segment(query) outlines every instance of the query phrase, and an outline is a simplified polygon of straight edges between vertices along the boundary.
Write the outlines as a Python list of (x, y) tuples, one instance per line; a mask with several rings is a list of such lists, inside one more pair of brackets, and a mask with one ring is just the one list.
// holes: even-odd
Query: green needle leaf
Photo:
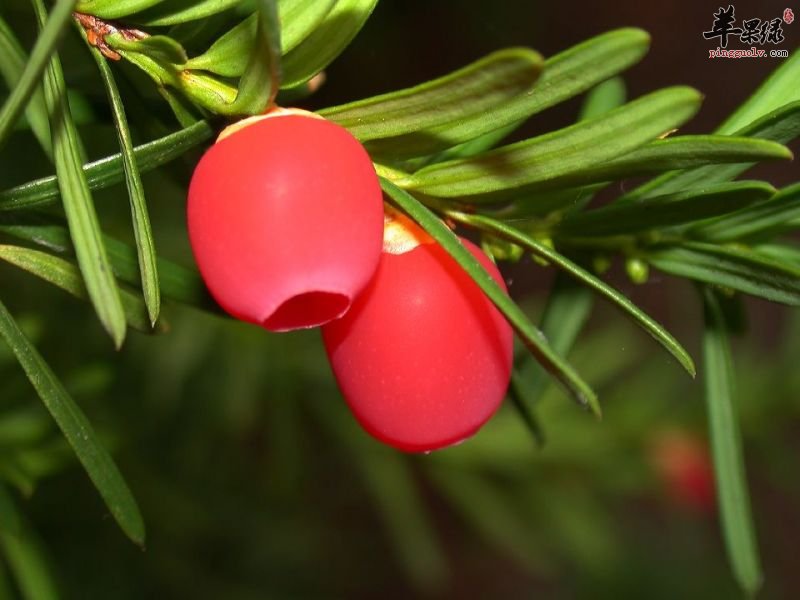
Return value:
[(583, 103), (579, 117), (580, 121), (588, 120), (602, 115), (624, 104), (626, 100), (627, 93), (624, 81), (621, 77), (613, 77), (599, 84), (589, 91)]
[(775, 259), (783, 263), (791, 265), (796, 268), (800, 269), (800, 248), (792, 245), (784, 244), (759, 244), (753, 248), (758, 254)]
[[(647, 33), (638, 29), (620, 29), (595, 37), (546, 60), (540, 77), (533, 87), (490, 112), (478, 112), (432, 128), (425, 135), (412, 134), (382, 141), (374, 141), (367, 145), (372, 153), (394, 156), (420, 156), (438, 152), (500, 130), (512, 130), (530, 116), (587, 90), (638, 61), (646, 53), (649, 43), (649, 37)], [(505, 137), (502, 132), (496, 141)], [(492, 140), (486, 148), (495, 144)]]
[(784, 146), (771, 141), (725, 136), (708, 135), (704, 136), (684, 136), (655, 140), (619, 158), (602, 163), (579, 166), (570, 171), (554, 166), (550, 172), (538, 174), (535, 180), (519, 188), (499, 193), (468, 196), (469, 203), (476, 204), (508, 199), (510, 195), (516, 198), (530, 196), (535, 203), (535, 194), (539, 192), (612, 181), (650, 173), (700, 166), (768, 160), (786, 160), (792, 158), (792, 153)]
[(667, 273), (739, 291), (772, 301), (800, 307), (800, 266), (787, 263), (775, 258), (769, 257), (750, 250), (696, 242), (686, 242), (678, 247), (670, 247), (647, 252), (644, 258), (655, 267)]
[(165, 1), (164, 0), (79, 0), (74, 8), (76, 12), (92, 15), (105, 19), (117, 19), (132, 15)]
[(254, 46), (258, 27), (258, 13), (253, 13), (215, 41), (204, 53), (190, 59), (183, 65), (183, 69), (203, 70), (227, 77), (240, 77), (246, 68), (249, 57), (248, 50)]
[[(241, 0), (170, 0), (166, 2), (157, 2), (148, 10), (137, 16), (136, 21), (148, 26), (160, 26), (175, 25), (207, 18), (239, 5)], [(136, 0), (143, 3), (149, 0)]]
[[(800, 58), (795, 53), (778, 67), (761, 85), (746, 102), (741, 105), (714, 133), (767, 139), (786, 144), (800, 135), (800, 92), (796, 82), (800, 76)], [(724, 167), (702, 167), (680, 172), (665, 173), (642, 185), (621, 197), (618, 201), (630, 201), (670, 192), (685, 190), (693, 186), (730, 180), (751, 167), (753, 163), (729, 165)]]
[(800, 77), (800, 57), (797, 52), (792, 52), (787, 60), (781, 62), (780, 65), (738, 109), (732, 113), (715, 132), (721, 134), (733, 134), (749, 124), (787, 104), (800, 101), (800, 86), (796, 85)]
[(278, 0), (278, 6), (281, 29), (281, 52), (286, 54), (295, 48), (317, 29), (336, 4), (338, 0)]
[[(465, 67), (440, 78), (413, 87), (319, 111), (320, 115), (346, 128), (362, 142), (384, 138), (404, 137), (379, 146), (367, 145), (372, 152), (388, 153), (393, 157), (420, 153), (413, 140), (419, 137), (424, 145), (426, 138), (435, 137), (434, 129), (438, 126), (480, 117), (485, 120), (490, 113), (492, 121), (505, 123), (526, 116), (523, 105), (543, 67), (543, 60), (537, 52), (523, 48), (511, 48), (495, 52)], [(516, 117), (509, 117), (504, 113), (514, 113)]]
[(762, 575), (756, 539), (752, 520), (739, 427), (734, 398), (734, 375), (726, 324), (718, 299), (711, 290), (704, 288), (703, 293), (706, 324), (703, 339), (705, 393), (708, 415), (718, 501), (725, 542), (730, 562), (736, 578), (741, 587), (752, 597), (762, 585)]
[[(60, 288), (74, 296), (81, 299), (88, 299), (88, 294), (79, 270), (75, 265), (62, 259), (43, 252), (21, 247), (0, 244), (0, 259), (16, 266)], [(144, 333), (153, 333), (154, 329), (149, 319), (147, 309), (142, 299), (125, 290), (120, 290), (122, 302), (127, 323), (132, 327)]]
[[(134, 157), (141, 173), (155, 169), (183, 155), (189, 150), (210, 139), (215, 132), (207, 121), (199, 121), (189, 127), (134, 148)], [(0, 192), (0, 211), (22, 209), (53, 204), (57, 201), (59, 194), (58, 176), (49, 176)], [(90, 189), (102, 189), (124, 180), (124, 170), (122, 154), (118, 153), (90, 163), (84, 164), (82, 168)]]
[(606, 181), (598, 184), (591, 184), (586, 186), (547, 190), (534, 193), (526, 193), (514, 198), (513, 203), (498, 208), (495, 212), (496, 216), (500, 217), (504, 220), (509, 221), (513, 219), (527, 219), (532, 217), (541, 216), (554, 211), (561, 211), (568, 213), (579, 211), (590, 202), (595, 193), (607, 186)]
[(619, 73), (636, 63), (647, 53), (650, 42), (650, 35), (641, 29), (633, 28), (621, 28), (594, 37), (547, 59), (544, 70), (533, 95), (536, 99), (535, 109), (528, 114), (534, 114), (590, 89)]
[(794, 157), (790, 150), (783, 145), (772, 141), (739, 137), (712, 135), (682, 136), (655, 141), (627, 155), (588, 172), (594, 178), (600, 173), (613, 175), (614, 177), (634, 175), (651, 171), (690, 167), (698, 165), (717, 164), (735, 162), (771, 160), (790, 160)]
[(187, 61), (186, 51), (181, 44), (172, 38), (162, 35), (154, 35), (141, 39), (128, 40), (121, 34), (117, 33), (108, 36), (106, 41), (114, 48), (118, 50), (126, 50), (146, 56), (160, 64), (181, 65)]
[[(157, 265), (161, 292), (167, 298), (203, 309), (217, 311), (216, 305), (210, 297), (198, 273), (163, 258), (157, 258)], [(74, 251), (67, 227), (49, 218), (42, 218), (37, 215), (25, 215), (23, 219), (6, 220), (0, 219), (0, 232), (10, 235), (18, 239), (28, 241), (60, 254), (73, 255)], [(107, 249), (114, 273), (120, 280), (133, 286), (139, 285), (141, 280), (136, 249), (114, 238), (104, 235), (103, 241)], [(125, 289), (122, 293), (124, 303)]]
[[(0, 74), (10, 89), (14, 88), (22, 77), (27, 57), (25, 52), (9, 26), (0, 15)], [(37, 88), (30, 97), (25, 113), (32, 130), (43, 150), (48, 157), (52, 158), (52, 149), (47, 110), (41, 89)]]
[(496, 305), (520, 338), (545, 369), (553, 375), (579, 404), (590, 409), (599, 417), (601, 410), (595, 394), (567, 362), (555, 353), (543, 335), (530, 321), (521, 309), (503, 291), (447, 226), (427, 208), (412, 196), (386, 179), (381, 178), (381, 184), (385, 193), (390, 196), (397, 205), (433, 237), (461, 266), (475, 281), (491, 301)]
[(108, 94), (122, 155), (123, 164), (130, 203), (144, 298), (152, 326), (156, 324), (160, 310), (160, 299), (155, 246), (143, 186), (133, 151), (133, 146), (123, 103), (111, 70), (102, 54), (96, 49), (92, 47), (92, 53), (98, 66)]
[[(568, 188), (539, 193), (535, 195), (535, 200), (526, 198), (516, 198), (514, 203), (501, 210), (505, 221), (511, 218), (524, 218), (543, 215), (554, 210), (561, 209), (566, 214), (580, 211), (591, 201), (597, 191), (603, 188), (607, 184), (601, 183), (575, 188)], [(626, 90), (624, 82), (621, 77), (614, 77), (596, 86), (589, 92), (584, 100), (579, 116), (579, 121), (589, 120), (605, 114), (623, 105), (626, 100)]]
[(175, 117), (181, 127), (186, 128), (191, 126), (199, 120), (196, 114), (196, 107), (190, 102), (188, 98), (171, 90), (171, 89), (165, 86), (160, 86), (157, 88), (159, 93), (166, 101), (172, 110)]
[(472, 158), (450, 161), (423, 168), (401, 183), (404, 187), (434, 196), (455, 197), (511, 190), (539, 181), (554, 180), (625, 154), (670, 131), (690, 118), (699, 107), (701, 96), (695, 90), (685, 87), (673, 87), (652, 93), (602, 115), (557, 131), (494, 150)]
[(51, 369), (21, 331), (4, 304), (0, 301), (0, 333), (11, 349), (46, 407), (59, 427), (117, 522), (128, 537), (140, 546), (145, 542), (145, 528), (138, 506), (122, 476), (105, 448), (100, 444), (94, 431), (85, 416), (66, 391)]
[[(63, 73), (58, 55), (53, 55), (45, 79), (45, 98), (50, 112), (51, 130), (53, 138), (54, 158), (62, 200), (79, 263), (89, 295), (102, 324), (111, 336), (117, 349), (123, 344), (126, 327), (125, 317), (118, 290), (102, 240), (102, 236), (87, 182), (81, 167), (81, 156), (80, 141), (67, 103)], [(41, 0), (33, 0), (40, 23), (44, 23), (45, 11)]]
[(714, 185), (690, 191), (649, 198), (646, 203), (635, 203), (611, 204), (595, 210), (570, 214), (557, 226), (559, 235), (587, 237), (596, 237), (631, 234), (650, 229), (660, 229), (693, 222), (728, 213), (732, 213), (738, 209), (763, 201), (772, 196), (776, 190), (769, 184), (757, 181), (740, 181)]
[[(535, 446), (540, 449), (544, 447), (546, 443), (546, 436), (540, 420), (539, 419), (531, 406), (536, 396), (532, 394), (529, 399), (521, 381), (521, 377), (516, 370), (512, 374), (511, 381), (507, 393), (508, 398), (517, 412), (526, 428), (530, 434)], [(542, 375), (542, 381), (547, 381), (545, 372), (539, 367), (539, 371)], [(538, 367), (538, 363), (534, 360), (530, 358), (529, 362)]]
[(13, 520), (14, 528), (0, 527), (0, 544), (4, 558), (15, 580), (22, 597), (26, 600), (55, 600), (59, 597), (56, 586), (40, 544), (35, 534), (26, 523), (26, 519), (22, 516), (13, 499), (5, 487), (0, 487), (0, 494), (2, 498), (3, 511), (10, 514), (4, 516), (5, 520)]
[(54, 51), (63, 32), (70, 19), (75, 0), (57, 0), (53, 8), (52, 14), (40, 32), (31, 53), (30, 58), (14, 88), (0, 110), (0, 147), (1, 147), (21, 114), (26, 108), (40, 81), (51, 55)]
[(259, 0), (258, 23), (256, 38), (246, 67), (239, 82), (237, 95), (230, 107), (224, 107), (223, 114), (259, 114), (264, 112), (272, 105), (280, 87), (281, 73), (280, 28), (275, 0)]
[(690, 229), (687, 234), (693, 237), (709, 241), (720, 243), (746, 239), (750, 241), (754, 238), (764, 239), (785, 231), (790, 231), (797, 228), (795, 221), (800, 220), (800, 182), (783, 189), (767, 200), (718, 218), (700, 223)]
[[(705, 166), (679, 171), (669, 171), (651, 180), (618, 198), (617, 202), (622, 203), (640, 200), (667, 193), (685, 191), (691, 188), (700, 187), (714, 183), (732, 180), (755, 164), (750, 162), (732, 164)], [(783, 106), (736, 131), (733, 135), (737, 137), (747, 137), (771, 140), (785, 145), (800, 136), (800, 100)]]
[[(559, 355), (567, 356), (591, 313), (594, 297), (589, 287), (581, 284), (563, 271), (558, 271), (541, 318), (541, 330)], [(521, 399), (530, 405), (539, 400), (549, 380), (546, 371), (534, 360), (519, 361), (512, 376), (512, 385)]]
[(483, 153), (497, 146), (501, 141), (519, 128), (525, 121), (517, 121), (499, 129), (493, 130), (462, 143), (448, 148), (435, 154), (410, 160), (406, 164), (410, 165), (409, 171), (415, 171), (427, 165), (460, 158), (465, 158)]
[(372, 12), (378, 0), (338, 0), (334, 6), (306, 39), (295, 48), (284, 56), (282, 64), (283, 68), (283, 88), (293, 88), (303, 84), (328, 66), (346, 47), (358, 33)]
[(447, 216), (458, 222), (491, 234), (516, 244), (553, 264), (558, 268), (609, 301), (635, 322), (671, 353), (691, 376), (695, 376), (695, 366), (689, 354), (674, 337), (659, 324), (640, 309), (622, 294), (567, 258), (516, 229), (496, 220), (478, 215), (470, 215), (448, 210)]

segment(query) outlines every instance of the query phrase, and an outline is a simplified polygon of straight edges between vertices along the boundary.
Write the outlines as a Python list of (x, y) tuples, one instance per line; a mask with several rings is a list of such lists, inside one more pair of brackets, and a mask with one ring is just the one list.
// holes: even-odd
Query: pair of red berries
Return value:
[[(371, 160), (359, 142), (338, 125), (301, 111), (276, 111), (230, 130), (203, 156), (194, 173), (189, 190), (187, 227), (198, 267), (213, 297), (233, 316), (277, 332), (320, 326), (330, 363), (346, 401), (363, 428), (380, 440), (404, 451), (427, 451), (454, 444), (474, 434), (500, 406), (509, 382), (512, 357), (512, 332), (507, 322), (448, 253), (408, 219), (396, 214), (385, 216), (382, 193)], [(504, 283), (495, 265), (473, 244), (462, 241), (502, 287)]]

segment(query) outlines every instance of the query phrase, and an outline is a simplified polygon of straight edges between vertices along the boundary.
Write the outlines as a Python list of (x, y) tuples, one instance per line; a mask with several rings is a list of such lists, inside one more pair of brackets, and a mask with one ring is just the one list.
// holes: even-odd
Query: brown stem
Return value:
[(121, 59), (120, 54), (115, 51), (109, 46), (105, 40), (106, 36), (113, 34), (120, 34), (125, 40), (141, 40), (150, 36), (147, 33), (133, 28), (128, 28), (112, 22), (101, 19), (95, 16), (77, 12), (72, 12), (73, 17), (81, 26), (85, 31), (87, 40), (90, 45), (97, 48), (105, 57), (117, 61)]

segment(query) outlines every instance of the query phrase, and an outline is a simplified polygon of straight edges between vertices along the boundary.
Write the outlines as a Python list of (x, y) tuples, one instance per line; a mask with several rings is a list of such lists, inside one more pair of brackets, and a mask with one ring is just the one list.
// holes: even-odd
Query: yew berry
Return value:
[(190, 242), (200, 272), (214, 299), (231, 315), (277, 332), (320, 325), (344, 314), (376, 270), (380, 258), (383, 226), (383, 207), (381, 189), (370, 158), (358, 141), (343, 128), (305, 111), (279, 111), (247, 120), (226, 130), (198, 163), (190, 184), (187, 211)]
[[(375, 277), (346, 314), (322, 328), (326, 350), (340, 388), (355, 417), (368, 432), (381, 441), (404, 451), (429, 451), (457, 443), (471, 436), (490, 418), (500, 405), (509, 383), (512, 363), (512, 332), (509, 325), (476, 284), (444, 249), (407, 220), (395, 218), (386, 228), (384, 251)], [(505, 290), (504, 283), (495, 265), (472, 242), (461, 241)]]
[(653, 435), (650, 446), (650, 460), (669, 497), (676, 505), (695, 510), (702, 513), (712, 513), (715, 508), (715, 489), (713, 465), (708, 448), (702, 439), (688, 431), (680, 430), (665, 430)]

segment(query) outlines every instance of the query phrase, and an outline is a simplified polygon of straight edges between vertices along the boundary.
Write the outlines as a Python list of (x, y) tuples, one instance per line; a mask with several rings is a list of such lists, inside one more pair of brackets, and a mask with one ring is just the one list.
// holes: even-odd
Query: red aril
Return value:
[[(457, 443), (473, 435), (498, 409), (508, 388), (512, 364), (512, 329), (475, 283), (445, 250), (407, 220), (402, 218), (389, 223), (380, 264), (373, 280), (345, 315), (323, 327), (323, 338), (334, 373), (347, 403), (362, 426), (377, 439), (404, 451), (429, 451)], [(505, 290), (504, 283), (496, 267), (481, 250), (468, 241), (461, 241)]]
[(239, 319), (262, 325), (273, 332), (318, 326), (344, 314), (375, 272), (380, 257), (383, 226), (383, 207), (380, 186), (370, 158), (358, 141), (343, 128), (310, 113), (278, 111), (231, 126), (201, 159), (194, 172), (190, 186), (187, 211), (189, 235), (196, 262), (212, 295), (227, 312)]

